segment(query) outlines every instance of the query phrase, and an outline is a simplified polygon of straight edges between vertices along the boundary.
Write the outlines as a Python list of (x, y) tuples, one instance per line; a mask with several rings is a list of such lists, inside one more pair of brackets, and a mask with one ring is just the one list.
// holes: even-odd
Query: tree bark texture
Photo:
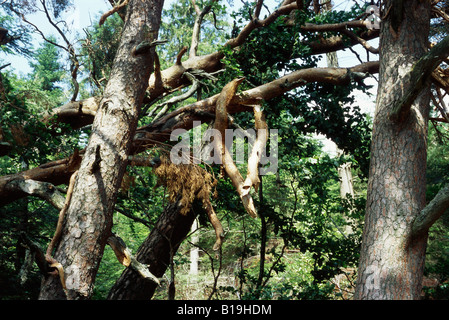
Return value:
[(429, 108), (429, 85), (420, 93), (414, 101), (409, 112), (405, 118), (398, 122), (391, 121), (389, 117), (394, 105), (410, 90), (410, 73), (415, 63), (426, 53), (428, 41), (430, 6), (428, 1), (413, 0), (397, 1), (385, 1), (385, 10), (390, 12), (382, 22), (380, 41), (380, 77), (372, 137), (370, 170), (365, 221), (355, 299), (418, 299), (420, 295), (427, 239), (427, 233), (417, 238), (412, 237), (412, 224), (425, 205), (427, 142), (427, 128)]
[(107, 239), (110, 235), (113, 209), (118, 189), (126, 167), (128, 155), (136, 128), (139, 113), (150, 75), (153, 71), (153, 61), (154, 49), (143, 54), (135, 55), (136, 47), (143, 43), (150, 43), (156, 39), (159, 27), (163, 0), (130, 0), (128, 8), (119, 48), (115, 58), (111, 75), (95, 117), (89, 142), (82, 160), (70, 205), (66, 214), (66, 220), (60, 243), (56, 251), (54, 258), (63, 265), (65, 272), (67, 291), (63, 292), (58, 277), (46, 277), (41, 289), (40, 299), (66, 298), (71, 299), (88, 299), (92, 293), (94, 281)]
[[(139, 262), (149, 265), (149, 271), (157, 277), (162, 277), (167, 269), (173, 256), (176, 252), (179, 246), (188, 234), (190, 230), (196, 215), (192, 210), (185, 215), (179, 214), (182, 207), (178, 201), (167, 206), (159, 218), (154, 228), (138, 250), (136, 258)], [(157, 287), (156, 283), (142, 278), (135, 270), (127, 267), (110, 291), (108, 297), (111, 300), (147, 300), (151, 299)]]

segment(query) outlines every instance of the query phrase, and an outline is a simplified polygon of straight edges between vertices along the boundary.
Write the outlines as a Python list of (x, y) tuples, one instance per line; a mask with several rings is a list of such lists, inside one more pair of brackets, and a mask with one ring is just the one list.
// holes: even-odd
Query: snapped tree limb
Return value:
[[(41, 184), (37, 187), (40, 182), (46, 182), (54, 185), (58, 185), (68, 183), (70, 177), (79, 167), (81, 160), (80, 152), (76, 151), (71, 157), (46, 163), (38, 167), (15, 174), (0, 177), (0, 206), (7, 204), (30, 194), (41, 196), (50, 196), (50, 190), (43, 190), (42, 187), (49, 188), (49, 184), (45, 186)], [(29, 180), (34, 180), (37, 182), (31, 183)], [(52, 204), (56, 204), (56, 202), (51, 202)], [(53, 187), (50, 187), (53, 191)]]
[(118, 260), (122, 264), (126, 267), (130, 267), (140, 274), (143, 278), (155, 282), (159, 287), (160, 283), (158, 278), (152, 274), (149, 270), (149, 266), (146, 265), (139, 262), (126, 245), (124, 241), (118, 236), (116, 234), (112, 234), (107, 240), (107, 242), (114, 252)]
[[(225, 131), (228, 127), (228, 118), (227, 107), (234, 97), (238, 86), (245, 78), (239, 78), (241, 79), (236, 79), (227, 84), (219, 95), (217, 99), (216, 105), (215, 124), (214, 128), (221, 133), (221, 139), (214, 139), (214, 143), (220, 155), (221, 162), (227, 174), (230, 178), (236, 190), (239, 195), (246, 210), (253, 218), (257, 217), (257, 212), (254, 205), (254, 202), (250, 193), (250, 189), (254, 181), (250, 178), (244, 181), (227, 148), (225, 142)], [(253, 170), (254, 165), (250, 166)], [(254, 164), (258, 167), (258, 163)], [(253, 161), (257, 159), (252, 158)]]
[(419, 216), (414, 220), (412, 228), (412, 238), (418, 237), (426, 233), (429, 229), (441, 216), (449, 207), (449, 184), (446, 184), (429, 203), (421, 212)]
[[(13, 182), (25, 192), (30, 195), (36, 196), (51, 203), (56, 208), (60, 210), (59, 216), (55, 233), (47, 249), (45, 255), (41, 248), (24, 234), (22, 235), (26, 244), (32, 253), (37, 264), (43, 274), (52, 274), (59, 275), (62, 286), (66, 290), (64, 271), (62, 264), (52, 258), (52, 252), (60, 238), (65, 215), (72, 193), (77, 171), (71, 176), (69, 185), (66, 198), (57, 190), (55, 186), (50, 183), (37, 181), (28, 179), (26, 180), (17, 180)], [(120, 237), (113, 235), (109, 237), (107, 242), (113, 250), (120, 263), (127, 267), (130, 267), (137, 271), (143, 278), (153, 281), (160, 285), (159, 279), (149, 272), (148, 266), (142, 264), (133, 256)]]

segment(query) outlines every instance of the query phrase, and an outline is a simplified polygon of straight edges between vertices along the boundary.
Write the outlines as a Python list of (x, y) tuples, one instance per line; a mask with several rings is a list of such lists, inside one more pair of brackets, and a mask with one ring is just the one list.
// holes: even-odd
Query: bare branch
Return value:
[(24, 22), (30, 25), (34, 28), (36, 32), (38, 32), (45, 41), (63, 50), (68, 52), (68, 50), (66, 47), (62, 46), (55, 42), (48, 39), (38, 27), (34, 24), (25, 18), (25, 15), (21, 13), (16, 10), (11, 6), (10, 9), (17, 14), (17, 15), (21, 17)]
[(45, 41), (67, 52), (71, 61), (71, 65), (70, 69), (72, 78), (72, 82), (74, 86), (74, 92), (71, 101), (75, 101), (78, 95), (79, 89), (79, 85), (77, 79), (77, 73), (80, 66), (76, 54), (75, 49), (66, 36), (65, 32), (64, 32), (59, 28), (58, 23), (55, 23), (51, 17), (46, 5), (45, 0), (40, 0), (44, 10), (43, 11), (45, 14), (49, 23), (53, 26), (65, 42), (67, 46), (63, 46), (47, 38), (41, 30), (37, 26), (26, 19), (24, 15), (13, 8), (11, 4), (10, 9), (21, 17), (24, 22), (32, 26), (41, 36)]
[(210, 0), (208, 4), (200, 11), (200, 10), (195, 0), (191, 0), (194, 7), (195, 8), (196, 16), (193, 28), (192, 40), (189, 55), (190, 58), (194, 57), (198, 54), (197, 53), (200, 37), (201, 25), (205, 15), (210, 11), (213, 5), (217, 0)]
[(254, 19), (259, 19), (260, 14), (263, 4), (263, 0), (257, 0), (256, 5), (256, 6), (254, 14)]
[[(0, 194), (2, 195), (0, 198), (0, 206), (5, 204), (10, 203), (27, 195), (31, 192), (35, 195), (44, 197), (46, 193), (42, 192), (43, 188), (48, 188), (48, 185), (42, 185), (38, 186), (37, 184), (25, 186), (16, 181), (32, 180), (46, 182), (56, 185), (68, 182), (70, 177), (79, 167), (81, 160), (80, 153), (76, 152), (71, 157), (61, 160), (53, 161), (35, 168), (19, 173), (0, 177)], [(57, 202), (49, 202), (53, 204)], [(30, 181), (24, 183), (29, 183)]]
[(257, 132), (257, 136), (248, 159), (248, 167), (247, 176), (244, 182), (243, 187), (245, 189), (250, 189), (252, 186), (257, 192), (260, 181), (259, 178), (259, 168), (260, 160), (267, 142), (268, 138), (268, 127), (266, 122), (265, 117), (259, 105), (254, 105), (253, 108), (254, 108), (255, 128)]
[(296, 2), (285, 5), (282, 5), (269, 16), (263, 20), (253, 20), (245, 26), (237, 37), (229, 40), (224, 46), (228, 46), (232, 48), (239, 46), (244, 43), (244, 42), (252, 31), (257, 28), (264, 27), (272, 23), (279, 17), (283, 15), (288, 15), (292, 11), (297, 8)]
[(227, 174), (230, 178), (234, 187), (239, 195), (246, 210), (253, 218), (257, 217), (257, 212), (255, 208), (253, 200), (250, 194), (250, 190), (252, 183), (248, 186), (243, 179), (228, 150), (225, 143), (225, 131), (228, 127), (228, 119), (227, 108), (233, 99), (238, 86), (245, 78), (240, 78), (232, 81), (225, 86), (222, 91), (217, 97), (215, 123), (214, 128), (220, 132), (222, 139), (214, 139), (214, 143), (220, 155), (221, 162)]
[(342, 29), (342, 32), (348, 36), (350, 38), (356, 41), (362, 45), (365, 49), (372, 53), (377, 54), (379, 53), (379, 49), (377, 48), (372, 47), (366, 40), (358, 36), (354, 33), (346, 29)]
[(19, 179), (11, 181), (8, 185), (8, 190), (14, 190), (21, 191), (29, 195), (36, 196), (48, 202), (57, 208), (62, 208), (64, 204), (65, 200), (64, 196), (62, 195), (54, 185), (48, 182), (38, 181), (30, 179)]
[(103, 14), (100, 19), (99, 24), (101, 26), (103, 25), (107, 18), (117, 12), (128, 4), (129, 0), (124, 0), (123, 2), (115, 6), (111, 9)]
[(126, 267), (130, 267), (140, 274), (143, 278), (154, 282), (160, 286), (160, 280), (149, 271), (149, 266), (146, 265), (139, 262), (133, 254), (132, 256), (131, 250), (127, 247), (125, 243), (120, 237), (113, 233), (107, 240), (107, 242), (114, 252), (118, 260), (122, 264)]
[(188, 75), (192, 82), (192, 86), (190, 87), (188, 91), (180, 95), (173, 97), (167, 101), (155, 107), (152, 111), (157, 109), (161, 107), (163, 107), (161, 111), (154, 117), (153, 121), (155, 121), (159, 119), (166, 114), (170, 107), (175, 104), (185, 100), (192, 96), (198, 89), (200, 87), (199, 83), (200, 84), (199, 80), (195, 79), (193, 76), (186, 72), (185, 75)]

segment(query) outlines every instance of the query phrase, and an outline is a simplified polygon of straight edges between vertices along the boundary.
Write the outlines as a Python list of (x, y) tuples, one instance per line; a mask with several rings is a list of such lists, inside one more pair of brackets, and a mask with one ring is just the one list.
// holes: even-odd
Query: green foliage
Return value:
[[(57, 219), (58, 211), (44, 201), (37, 199), (29, 198), (31, 199), (23, 199), (7, 206), (0, 207), (0, 218), (2, 222), (0, 229), (0, 265), (0, 300), (23, 299), (37, 299), (39, 291), (42, 276), (34, 262), (27, 275), (23, 284), (19, 276), (24, 264), (25, 255), (26, 253), (23, 240), (20, 235), (22, 231), (31, 239), (37, 242), (42, 248), (46, 248), (53, 234)], [(0, 173), (5, 174), (4, 168), (9, 164), (0, 158)]]
[[(162, 22), (158, 38), (168, 40), (168, 43), (158, 47), (158, 52), (162, 68), (166, 68), (172, 65), (181, 49), (185, 46), (190, 47), (193, 31), (194, 20), (196, 16), (195, 10), (190, 0), (177, 1), (172, 2), (170, 7), (163, 11)], [(201, 30), (198, 51), (198, 55), (204, 55), (216, 51), (224, 41), (225, 34), (224, 31), (229, 27), (226, 18), (227, 7), (218, 2), (213, 4), (212, 9), (204, 18)], [(200, 0), (196, 2), (201, 11), (210, 1)]]
[[(17, 75), (5, 68), (0, 76), (0, 126), (2, 134), (2, 143), (7, 143), (12, 147), (7, 155), (0, 158), (0, 175), (12, 174), (36, 167), (49, 161), (64, 158), (72, 154), (73, 150), (78, 147), (80, 136), (80, 131), (73, 131), (64, 135), (60, 134), (69, 128), (58, 125), (45, 124), (41, 121), (49, 111), (67, 100), (64, 92), (65, 82), (65, 72), (61, 63), (59, 49), (44, 41), (39, 48), (30, 56), (31, 73), (27, 75)], [(44, 201), (37, 198), (25, 198), (0, 208), (0, 217), (3, 223), (0, 227), (0, 260), (0, 299), (37, 299), (42, 276), (33, 262), (23, 283), (19, 276), (24, 264), (26, 251), (21, 233), (24, 232), (28, 238), (38, 243), (42, 249), (46, 248), (54, 232), (59, 211)]]
[(51, 1), (51, 5), (53, 8), (53, 13), (56, 18), (58, 18), (62, 12), (66, 11), (69, 7), (73, 5), (72, 0), (53, 0)]
[[(33, 69), (33, 73), (31, 74), (31, 78), (36, 81), (40, 89), (46, 91), (52, 91), (59, 88), (57, 83), (61, 81), (64, 74), (65, 73), (61, 65), (60, 60), (60, 49), (56, 47), (48, 42), (44, 42), (40, 48), (38, 48), (35, 54), (36, 55), (35, 62), (31, 62), (30, 64)], [(50, 41), (56, 42), (56, 37), (49, 37)], [(57, 94), (61, 95), (62, 90), (58, 90)]]
[(0, 52), (11, 55), (14, 54), (22, 54), (29, 58), (32, 54), (32, 46), (31, 42), (30, 29), (27, 27), (18, 23), (14, 19), (12, 15), (7, 15), (1, 7), (0, 9), (0, 26), (8, 31), (7, 37), (8, 35), (10, 41), (5, 45), (0, 45)]
[[(437, 280), (438, 284), (434, 287), (424, 287), (424, 291), (427, 299), (447, 299), (449, 296), (449, 287), (447, 283), (449, 276), (449, 213), (447, 210), (440, 219), (433, 225), (429, 231), (429, 235), (428, 246), (426, 254), (425, 276), (431, 279)], [(447, 142), (447, 130), (442, 126), (431, 126), (429, 130), (429, 142), (427, 168), (427, 189), (426, 198), (430, 201), (444, 185), (449, 182), (449, 178), (446, 173), (449, 165), (449, 160), (447, 156), (448, 147)]]
[[(369, 147), (371, 139), (371, 122), (354, 103), (352, 92), (356, 89), (365, 91), (369, 88), (362, 83), (354, 83), (348, 86), (340, 86), (318, 83), (310, 83), (281, 97), (275, 98), (266, 102), (264, 108), (269, 128), (278, 128), (282, 142), (281, 147), (285, 150), (294, 150), (298, 144), (297, 139), (301, 140), (301, 135), (306, 135), (312, 133), (321, 133), (336, 143), (338, 147), (353, 156), (354, 164), (360, 169), (360, 173), (366, 178), (368, 174), (369, 156)], [(296, 28), (286, 27), (283, 18), (265, 28), (261, 28), (253, 31), (240, 50), (234, 51), (229, 48), (223, 48), (222, 52), (226, 55), (223, 61), (227, 69), (225, 83), (236, 77), (245, 77), (247, 81), (247, 87), (242, 86), (242, 90), (268, 82), (278, 78), (285, 73), (305, 68), (312, 68), (317, 66), (319, 58), (310, 54), (310, 48), (304, 44), (307, 37), (318, 37), (317, 33), (301, 35)], [(297, 28), (307, 22), (318, 23), (336, 23), (350, 20), (358, 15), (360, 9), (354, 8), (350, 11), (331, 11), (327, 13), (316, 15), (309, 13), (301, 13), (296, 16)], [(234, 17), (238, 26), (243, 21), (249, 9), (244, 7)], [(246, 115), (238, 116), (239, 123), (245, 120)]]
[[(368, 176), (369, 156), (369, 149), (371, 138), (371, 122), (367, 115), (361, 113), (360, 108), (354, 104), (354, 97), (350, 94), (354, 87), (348, 87), (325, 84), (313, 83), (305, 86), (295, 94), (289, 95), (288, 100), (281, 101), (285, 107), (279, 109), (283, 110), (287, 109), (291, 118), (292, 127), (286, 129), (303, 133), (321, 133), (336, 143), (339, 148), (352, 155), (354, 159), (354, 163), (359, 169), (364, 178)], [(287, 149), (291, 147), (291, 143), (287, 142)]]
[(86, 37), (83, 42), (81, 50), (81, 62), (89, 73), (86, 78), (82, 82), (84, 94), (85, 97), (101, 94), (105, 87), (109, 78), (114, 58), (118, 49), (121, 33), (123, 26), (123, 22), (117, 13), (108, 18), (102, 26), (95, 24), (92, 28), (85, 29)]

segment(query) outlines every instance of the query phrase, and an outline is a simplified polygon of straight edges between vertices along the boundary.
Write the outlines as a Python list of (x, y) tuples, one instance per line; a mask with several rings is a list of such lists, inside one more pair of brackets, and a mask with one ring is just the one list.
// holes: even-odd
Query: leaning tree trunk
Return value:
[[(196, 215), (194, 210), (190, 210), (187, 214), (183, 215), (180, 212), (182, 207), (178, 201), (168, 205), (164, 210), (150, 234), (139, 249), (136, 257), (139, 262), (149, 265), (149, 271), (157, 277), (162, 277), (167, 269), (171, 260), (182, 242), (188, 234)], [(121, 276), (109, 292), (108, 299), (113, 300), (147, 300), (151, 299), (158, 284), (143, 278), (138, 272), (130, 268), (126, 268), (123, 272)]]
[(85, 299), (91, 296), (95, 277), (102, 257), (106, 240), (109, 236), (112, 223), (112, 214), (117, 194), (127, 163), (127, 157), (136, 128), (139, 112), (153, 67), (154, 48), (148, 45), (157, 38), (163, 0), (130, 0), (127, 9), (127, 13), (118, 51), (115, 58), (112, 71), (92, 127), (92, 133), (81, 164), (68, 210), (62, 236), (54, 257), (64, 267), (67, 291), (63, 292), (59, 278), (51, 276), (46, 278), (41, 288), (40, 299)]
[(429, 90), (427, 86), (412, 103), (410, 111), (403, 117), (392, 120), (393, 107), (410, 88), (410, 70), (426, 51), (428, 42), (430, 10), (429, 1), (413, 0), (385, 1), (385, 18), (382, 23), (380, 41), (380, 77), (372, 135), (371, 158), (365, 222), (355, 299), (416, 299), (420, 297), (427, 239), (427, 234), (412, 239), (411, 230), (413, 221), (425, 206), (427, 141), (427, 127), (429, 107)]

